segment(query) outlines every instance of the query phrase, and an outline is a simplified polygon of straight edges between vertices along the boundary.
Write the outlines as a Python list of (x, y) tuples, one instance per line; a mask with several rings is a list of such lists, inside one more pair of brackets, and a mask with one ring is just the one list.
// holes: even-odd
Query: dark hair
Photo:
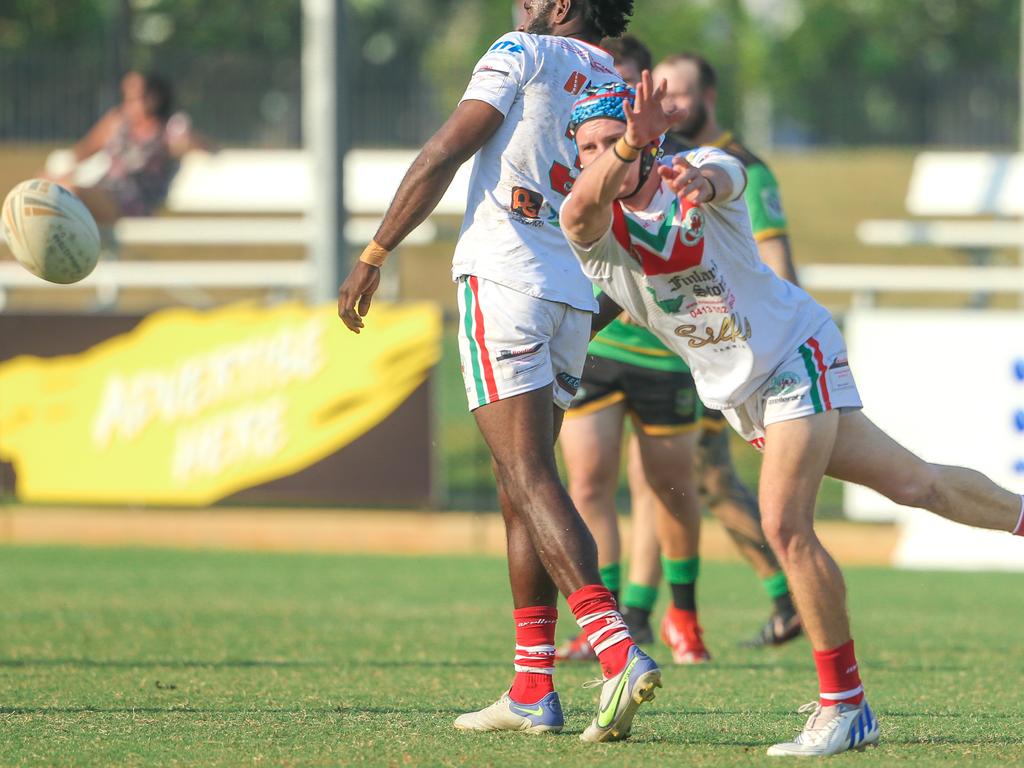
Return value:
[(169, 80), (157, 74), (149, 73), (144, 76), (145, 82), (143, 96), (145, 107), (148, 113), (164, 121), (168, 120), (173, 111), (173, 88)]
[(716, 87), (717, 83), (717, 77), (714, 69), (708, 60), (699, 54), (692, 52), (683, 52), (666, 57), (660, 64), (671, 65), (686, 62), (692, 62), (697, 66), (698, 72), (698, 81), (702, 91)]
[(626, 34), (616, 38), (607, 38), (601, 42), (601, 46), (611, 53), (615, 64), (619, 65), (624, 61), (631, 61), (636, 64), (638, 71), (652, 70), (652, 57), (650, 51), (639, 39), (632, 35)]
[(604, 37), (618, 37), (624, 33), (628, 26), (628, 20), (633, 12), (633, 0), (586, 0), (584, 14), (587, 24)]

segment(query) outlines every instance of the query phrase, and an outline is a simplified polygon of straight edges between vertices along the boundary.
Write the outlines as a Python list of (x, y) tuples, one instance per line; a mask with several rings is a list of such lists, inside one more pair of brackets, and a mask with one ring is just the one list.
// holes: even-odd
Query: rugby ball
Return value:
[(78, 282), (91, 273), (98, 262), (100, 251), (100, 235), (93, 216), (77, 196), (57, 183), (42, 179), (30, 179), (19, 184), (7, 195), (0, 213), (0, 223), (8, 246), (17, 260), (33, 274), (52, 283), (67, 284)]

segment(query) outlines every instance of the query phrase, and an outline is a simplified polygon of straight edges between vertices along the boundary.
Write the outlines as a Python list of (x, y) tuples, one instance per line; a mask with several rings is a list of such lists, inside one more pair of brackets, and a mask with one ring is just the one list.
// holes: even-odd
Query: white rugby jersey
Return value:
[(577, 148), (567, 132), (572, 106), (585, 86), (619, 79), (611, 55), (597, 47), (569, 38), (514, 32), (502, 36), (478, 62), (462, 100), (479, 100), (490, 104), (506, 116), (502, 124), (475, 156), (465, 217), (453, 261), (453, 278), (471, 274), (535, 297), (564, 303), (589, 312), (597, 309), (592, 289), (558, 227), (558, 212), (578, 170)]
[[(736, 407), (754, 393), (782, 363), (832, 316), (802, 289), (782, 279), (761, 262), (740, 188), (733, 191), (733, 199), (696, 206), (681, 200), (663, 183), (648, 207), (641, 211), (631, 211), (615, 201), (611, 228), (603, 237), (587, 248), (570, 242), (588, 277), (639, 322), (643, 323), (690, 366), (699, 396), (706, 406), (719, 410)], [(693, 166), (709, 164), (742, 168), (741, 162), (719, 149), (704, 146), (686, 155)]]

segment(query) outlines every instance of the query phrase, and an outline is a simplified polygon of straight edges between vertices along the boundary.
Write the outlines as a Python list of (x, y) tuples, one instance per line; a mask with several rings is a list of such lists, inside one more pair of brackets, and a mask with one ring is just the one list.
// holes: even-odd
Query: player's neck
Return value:
[(658, 174), (656, 169), (652, 169), (650, 176), (636, 193), (630, 197), (621, 199), (620, 202), (628, 208), (635, 211), (646, 209), (651, 203), (654, 197), (661, 185), (661, 178)]
[(709, 116), (700, 132), (692, 138), (692, 143), (696, 146), (707, 146), (716, 145), (719, 140), (725, 135), (725, 131), (720, 127), (714, 115)]
[(574, 20), (564, 25), (556, 25), (553, 31), (554, 35), (575, 39), (597, 47), (603, 38), (600, 34), (588, 30), (583, 23), (578, 20)]

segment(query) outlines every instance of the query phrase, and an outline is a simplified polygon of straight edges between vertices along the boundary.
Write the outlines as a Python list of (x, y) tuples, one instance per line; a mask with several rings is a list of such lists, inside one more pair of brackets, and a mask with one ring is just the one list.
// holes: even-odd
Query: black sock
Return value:
[(689, 611), (696, 611), (695, 589), (696, 585), (694, 582), (687, 584), (669, 584), (672, 594), (673, 606), (678, 609)]
[(628, 626), (634, 627), (649, 624), (651, 611), (646, 609), (634, 606), (624, 606), (620, 612)]
[(788, 592), (773, 599), (775, 613), (784, 614), (791, 614), (796, 612), (792, 600), (791, 594)]

